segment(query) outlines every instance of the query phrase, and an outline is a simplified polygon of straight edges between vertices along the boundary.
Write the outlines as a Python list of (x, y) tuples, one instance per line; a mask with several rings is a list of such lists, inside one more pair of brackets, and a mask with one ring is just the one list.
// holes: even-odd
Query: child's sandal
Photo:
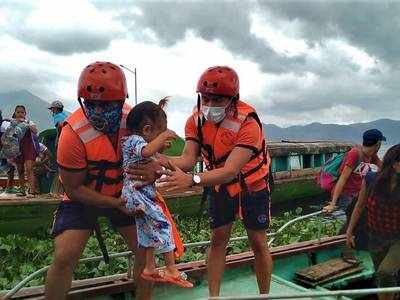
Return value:
[(157, 272), (152, 273), (142, 272), (141, 277), (146, 280), (148, 281), (159, 282), (165, 282), (165, 274), (163, 271), (159, 270), (155, 271)]

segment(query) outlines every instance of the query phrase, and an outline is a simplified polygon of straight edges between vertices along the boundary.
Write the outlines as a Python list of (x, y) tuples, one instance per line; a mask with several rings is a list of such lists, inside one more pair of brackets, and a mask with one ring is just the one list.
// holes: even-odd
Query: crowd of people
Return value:
[[(183, 254), (184, 248), (178, 231), (161, 195), (156, 191), (155, 182), (160, 182), (169, 191), (186, 189), (196, 186), (208, 188), (211, 235), (207, 264), (209, 296), (218, 296), (225, 267), (226, 249), (233, 223), (238, 218), (243, 222), (255, 258), (254, 268), (260, 293), (269, 293), (272, 270), (272, 258), (267, 245), (266, 231), (270, 222), (270, 158), (261, 122), (254, 107), (240, 98), (239, 77), (232, 68), (225, 66), (210, 67), (200, 75), (197, 85), (197, 102), (185, 125), (185, 144), (182, 156), (169, 157), (160, 153), (178, 136), (168, 128), (167, 114), (163, 111), (167, 101), (163, 99), (158, 103), (145, 101), (132, 108), (126, 102), (128, 95), (125, 75), (119, 66), (108, 62), (95, 62), (84, 68), (79, 77), (77, 99), (80, 107), (67, 117), (60, 101), (53, 102), (50, 108), (57, 131), (57, 160), (60, 178), (65, 194), (55, 214), (52, 232), (55, 238), (54, 260), (47, 274), (45, 290), (46, 299), (64, 299), (71, 286), (72, 274), (89, 238), (93, 231), (99, 232), (97, 217), (104, 215), (123, 237), (127, 245), (135, 254), (134, 275), (137, 299), (151, 299), (153, 281), (168, 283), (189, 289), (194, 286), (176, 266), (175, 259)], [(346, 233), (348, 249), (343, 252), (343, 258), (348, 261), (357, 260), (350, 248), (362, 247), (370, 250), (376, 267), (379, 286), (396, 286), (396, 273), (399, 269), (400, 205), (398, 200), (400, 188), (400, 145), (388, 149), (382, 161), (376, 156), (382, 141), (387, 140), (378, 129), (370, 129), (363, 134), (363, 144), (348, 151), (340, 164), (339, 176), (332, 189), (330, 203), (323, 209), (327, 214), (340, 210), (346, 212), (347, 220), (341, 232)], [(18, 150), (8, 150), (18, 156), (4, 159), (9, 167), (9, 182), (13, 180), (14, 168), (18, 171), (20, 181), (27, 174), (31, 194), (36, 194), (35, 171), (37, 158), (44, 164), (49, 158), (48, 150), (37, 142), (37, 127), (28, 119), (25, 107), (17, 106), (11, 119), (2, 121), (2, 142), (10, 131), (6, 126), (20, 128)], [(198, 173), (192, 172), (199, 157), (204, 161), (207, 171)], [(166, 266), (162, 269), (156, 267), (155, 254), (163, 254)], [(360, 221), (365, 206), (368, 212), (365, 221)], [(392, 299), (392, 294), (378, 296), (382, 299)]]
[[(48, 176), (51, 171), (51, 159), (52, 155), (45, 145), (39, 141), (38, 130), (37, 126), (33, 121), (29, 119), (27, 110), (24, 105), (17, 105), (14, 110), (13, 114), (8, 118), (0, 111), (0, 173), (7, 174), (7, 182), (6, 187), (2, 194), (3, 199), (14, 195), (29, 198), (35, 198), (40, 192), (39, 181), (41, 176)], [(67, 116), (63, 110), (63, 104), (58, 100), (51, 103), (50, 107), (48, 108), (52, 115), (57, 132), (61, 131), (62, 125)], [(18, 178), (18, 187), (16, 190), (15, 174), (17, 170)]]

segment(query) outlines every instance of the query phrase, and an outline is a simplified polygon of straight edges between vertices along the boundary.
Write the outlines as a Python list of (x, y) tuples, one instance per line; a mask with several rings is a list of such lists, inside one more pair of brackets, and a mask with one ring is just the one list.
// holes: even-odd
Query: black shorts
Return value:
[[(264, 230), (269, 227), (270, 219), (270, 192), (266, 189), (260, 190), (262, 191), (247, 193), (242, 193), (241, 200), (241, 204), (243, 220), (243, 223), (246, 229), (257, 230)], [(211, 229), (213, 229), (232, 223), (239, 211), (239, 197), (238, 195), (232, 198), (225, 189), (221, 189), (219, 192), (211, 191), (211, 196), (209, 197), (209, 212)]]
[(54, 214), (54, 218), (52, 230), (52, 235), (56, 236), (62, 233), (63, 231), (72, 229), (93, 230), (95, 222), (99, 216), (107, 217), (110, 223), (114, 228), (123, 227), (135, 224), (135, 218), (128, 216), (118, 209), (112, 208), (101, 208), (93, 206), (88, 206), (76, 201), (70, 201), (68, 202), (61, 202)]

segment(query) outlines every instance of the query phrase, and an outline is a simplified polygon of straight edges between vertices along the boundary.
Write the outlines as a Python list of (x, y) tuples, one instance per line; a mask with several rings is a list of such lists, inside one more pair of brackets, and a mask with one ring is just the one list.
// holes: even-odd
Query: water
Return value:
[(387, 150), (391, 147), (395, 145), (382, 144), (380, 150), (379, 149), (378, 154), (379, 158), (381, 158), (382, 159)]

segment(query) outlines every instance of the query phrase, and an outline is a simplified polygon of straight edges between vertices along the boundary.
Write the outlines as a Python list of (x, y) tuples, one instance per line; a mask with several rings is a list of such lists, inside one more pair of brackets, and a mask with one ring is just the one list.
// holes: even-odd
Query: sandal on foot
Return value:
[(142, 272), (140, 277), (148, 281), (159, 282), (165, 282), (165, 275), (163, 271), (157, 270), (156, 272), (152, 273)]
[(193, 284), (189, 281), (187, 279), (187, 275), (183, 272), (178, 275), (179, 276), (174, 276), (166, 275), (164, 276), (165, 282), (173, 284), (183, 288), (193, 288)]
[(358, 262), (358, 260), (356, 256), (355, 255), (354, 251), (350, 249), (344, 249), (341, 255), (343, 260), (344, 261), (351, 264), (357, 264)]

